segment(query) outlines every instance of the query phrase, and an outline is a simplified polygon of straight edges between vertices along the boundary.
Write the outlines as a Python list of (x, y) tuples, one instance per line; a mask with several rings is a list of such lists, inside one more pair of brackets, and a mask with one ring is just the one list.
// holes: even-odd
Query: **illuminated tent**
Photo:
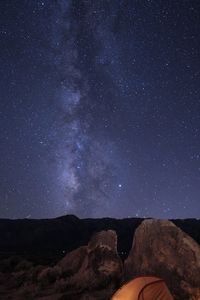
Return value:
[(129, 282), (121, 287), (112, 297), (111, 300), (173, 300), (173, 298), (170, 292), (163, 279), (156, 277), (150, 276), (147, 276), (143, 277), (138, 277)]

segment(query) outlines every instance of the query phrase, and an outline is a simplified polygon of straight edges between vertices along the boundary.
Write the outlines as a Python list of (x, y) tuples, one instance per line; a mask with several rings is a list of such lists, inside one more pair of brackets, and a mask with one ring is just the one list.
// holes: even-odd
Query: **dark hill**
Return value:
[[(105, 218), (101, 219), (80, 219), (73, 215), (69, 215), (51, 219), (44, 219), (40, 220), (32, 219), (22, 219), (16, 220), (0, 219), (0, 254), (5, 256), (13, 254), (45, 258), (49, 263), (49, 259), (56, 259), (68, 252), (81, 246), (86, 245), (94, 233), (103, 230), (112, 229), (116, 231), (118, 238), (118, 252), (123, 259), (127, 257), (132, 244), (133, 236), (135, 230), (143, 220), (138, 218), (118, 219)], [(193, 238), (200, 244), (200, 220), (192, 219), (187, 219), (185, 220), (173, 220), (174, 223)]]

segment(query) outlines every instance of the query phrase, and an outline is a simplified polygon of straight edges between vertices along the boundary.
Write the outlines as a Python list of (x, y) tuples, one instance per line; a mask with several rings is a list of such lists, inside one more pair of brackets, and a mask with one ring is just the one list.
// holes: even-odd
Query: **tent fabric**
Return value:
[(151, 276), (146, 276), (144, 277), (138, 277), (129, 282), (121, 287), (112, 297), (111, 300), (164, 300), (173, 300), (173, 298), (170, 292), (163, 279), (157, 277)]

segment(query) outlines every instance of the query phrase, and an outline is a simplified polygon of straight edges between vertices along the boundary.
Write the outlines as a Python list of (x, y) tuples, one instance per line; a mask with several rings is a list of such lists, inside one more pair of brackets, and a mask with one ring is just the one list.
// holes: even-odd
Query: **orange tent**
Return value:
[(170, 292), (163, 279), (156, 277), (150, 276), (146, 276), (142, 277), (142, 276), (136, 278), (124, 285), (112, 296), (111, 300), (173, 300), (173, 298)]

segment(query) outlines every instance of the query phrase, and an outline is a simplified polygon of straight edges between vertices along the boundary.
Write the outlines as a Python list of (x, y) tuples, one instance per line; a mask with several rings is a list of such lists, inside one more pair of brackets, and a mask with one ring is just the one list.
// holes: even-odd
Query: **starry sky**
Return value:
[(0, 218), (49, 218), (67, 214), (74, 214), (82, 218), (89, 217), (113, 217), (200, 218), (200, 2), (196, 0), (97, 0), (39, 0), (1, 0), (0, 5)]

